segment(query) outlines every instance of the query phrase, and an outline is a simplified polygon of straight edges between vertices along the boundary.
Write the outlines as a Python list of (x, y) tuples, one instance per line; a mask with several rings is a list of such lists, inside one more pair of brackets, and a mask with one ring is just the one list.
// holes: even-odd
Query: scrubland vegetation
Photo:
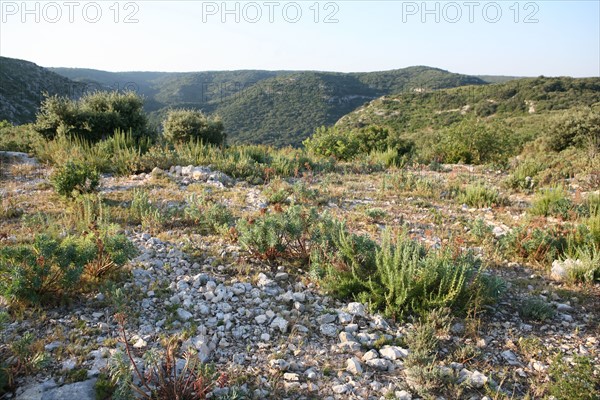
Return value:
[[(5, 156), (0, 160), (2, 193), (0, 233), (0, 325), (46, 318), (57, 310), (70, 310), (102, 294), (101, 307), (113, 314), (136, 304), (136, 291), (125, 294), (121, 288), (134, 274), (127, 263), (139, 253), (131, 237), (144, 233), (174, 242), (192, 257), (228, 266), (218, 272), (238, 280), (257, 281), (259, 272), (284, 272), (339, 301), (360, 303), (394, 323), (409, 325), (400, 335), (381, 335), (373, 348), (397, 345), (410, 349), (400, 373), (413, 396), (456, 398), (478, 395), (496, 399), (523, 398), (596, 399), (599, 388), (598, 345), (581, 338), (600, 334), (596, 323), (600, 315), (600, 113), (597, 81), (540, 78), (519, 91), (511, 82), (498, 86), (500, 100), (493, 102), (476, 93), (469, 110), (461, 114), (463, 88), (440, 91), (436, 96), (460, 111), (439, 113), (429, 95), (409, 94), (409, 100), (385, 98), (327, 128), (320, 128), (299, 148), (275, 148), (263, 145), (228, 145), (222, 120), (191, 110), (170, 110), (160, 134), (148, 125), (141, 98), (132, 93), (96, 93), (75, 101), (54, 97), (46, 98), (34, 124), (15, 127), (5, 122), (0, 125), (0, 150), (28, 152), (43, 164), (42, 168), (24, 166)], [(135, 392), (145, 398), (202, 398), (219, 386), (261, 385), (246, 374), (236, 382), (187, 354), (180, 376), (176, 364), (178, 344), (194, 336), (192, 323), (174, 325), (160, 349), (144, 360), (148, 375), (138, 372), (125, 327), (137, 316), (118, 314), (116, 337), (125, 339), (117, 360), (96, 385), (98, 398), (131, 398)], [(8, 330), (0, 335), (0, 394), (13, 390), (18, 380), (41, 371), (49, 356), (43, 345), (62, 335), (58, 332), (14, 335), (20, 338), (8, 346)], [(235, 180), (215, 186), (182, 181), (171, 166), (209, 166)], [(72, 338), (57, 358), (81, 357), (89, 347)], [(457, 363), (488, 376), (482, 385), (453, 371)], [(272, 398), (303, 395), (276, 383), (268, 384)], [(540, 343), (549, 331), (552, 343), (570, 336), (566, 352)], [(488, 330), (503, 330), (510, 344), (487, 343)], [(555, 264), (569, 261), (576, 265), (557, 278)], [(234, 389), (220, 394), (225, 398), (242, 398)], [(530, 113), (524, 100), (536, 101), (537, 110)], [(95, 330), (81, 325), (80, 333), (93, 337)], [(247, 200), (252, 193), (262, 200), (259, 206)], [(511, 364), (507, 351), (525, 361)], [(68, 381), (76, 373), (57, 370)], [(388, 119), (371, 109), (382, 106)], [(152, 294), (170, 290), (157, 284)], [(222, 249), (235, 246), (236, 256)], [(29, 191), (16, 189), (29, 181)], [(554, 321), (559, 330), (547, 328)], [(324, 367), (322, 379), (330, 379)], [(518, 364), (522, 372), (509, 369)]]

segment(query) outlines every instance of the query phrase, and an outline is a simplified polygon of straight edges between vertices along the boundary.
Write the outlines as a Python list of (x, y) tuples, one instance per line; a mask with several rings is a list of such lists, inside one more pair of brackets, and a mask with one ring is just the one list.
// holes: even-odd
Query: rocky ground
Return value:
[[(286, 264), (269, 265), (248, 257), (231, 238), (220, 235), (201, 235), (186, 227), (168, 226), (159, 231), (130, 225), (125, 232), (138, 248), (140, 254), (127, 265), (130, 272), (117, 290), (108, 288), (61, 307), (48, 310), (20, 310), (0, 334), (2, 347), (30, 332), (40, 341), (52, 361), (40, 371), (19, 378), (17, 391), (2, 398), (35, 399), (95, 399), (94, 384), (116, 350), (123, 348), (114, 312), (120, 310), (127, 314), (126, 333), (136, 357), (161, 346), (161, 337), (186, 332), (182, 348), (194, 348), (203, 362), (210, 362), (230, 377), (226, 387), (215, 391), (214, 396), (237, 392), (241, 398), (271, 399), (424, 399), (422, 383), (413, 380), (403, 363), (412, 350), (405, 339), (415, 328), (415, 320), (392, 321), (369, 312), (363, 303), (337, 301), (325, 295), (305, 271)], [(598, 286), (575, 287), (550, 279), (549, 271), (511, 260), (500, 260), (491, 264), (489, 272), (504, 279), (507, 290), (498, 302), (466, 317), (453, 317), (448, 322), (449, 329), (439, 331), (435, 368), (448, 383), (448, 388), (439, 391), (441, 398), (484, 399), (542, 397), (554, 354), (560, 352), (568, 358), (579, 354), (592, 358), (597, 374), (600, 357), (600, 290)], [(310, 177), (306, 182), (327, 197), (318, 206), (347, 221), (353, 230), (377, 235), (383, 227), (409, 224), (411, 235), (435, 247), (448, 244), (448, 232), (467, 231), (471, 221), (480, 218), (492, 227), (494, 236), (502, 236), (524, 217), (524, 209), (531, 197), (521, 194), (507, 195), (510, 205), (478, 210), (418, 192), (403, 196), (389, 187), (392, 177), (387, 173), (365, 175), (331, 175)], [(116, 203), (124, 200), (135, 186), (147, 188), (156, 203), (164, 207), (184, 201), (187, 194), (210, 188), (211, 196), (226, 204), (238, 218), (269, 206), (260, 186), (252, 186), (206, 168), (174, 167), (169, 171), (123, 178), (103, 177), (100, 192)], [(47, 183), (48, 172), (44, 167), (12, 161), (0, 179), (2, 197), (15, 203), (27, 215), (39, 210), (60, 213), (62, 205)], [(499, 187), (503, 174), (460, 166), (448, 166), (445, 172), (415, 171), (433, 181), (482, 179)], [(538, 298), (550, 307), (553, 316), (544, 321), (525, 319), (519, 315), (523, 298)], [(0, 236), (5, 244), (27, 233), (17, 221), (7, 219), (0, 224)], [(488, 248), (474, 246), (482, 258), (492, 257)], [(375, 208), (382, 213), (368, 213)]]

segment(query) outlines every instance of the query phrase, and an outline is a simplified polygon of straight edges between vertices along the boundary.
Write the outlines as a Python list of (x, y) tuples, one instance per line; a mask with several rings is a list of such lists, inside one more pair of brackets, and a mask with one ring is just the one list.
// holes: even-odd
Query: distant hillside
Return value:
[(399, 95), (385, 96), (375, 100), (340, 119), (336, 126), (351, 128), (372, 125), (386, 126), (400, 133), (407, 133), (440, 128), (472, 116), (483, 118), (507, 118), (531, 116), (546, 112), (585, 106), (600, 105), (600, 78), (539, 78), (522, 79), (484, 86), (469, 86), (436, 91), (429, 91), (417, 93), (404, 93)]
[(477, 77), (488, 83), (502, 83), (518, 79), (522, 79), (525, 77), (505, 76), (483, 75), (477, 75)]
[(243, 142), (262, 143), (277, 145), (298, 145), (318, 127), (335, 123), (340, 117), (354, 110), (367, 102), (384, 94), (408, 92), (458, 86), (466, 84), (484, 84), (479, 79), (451, 73), (427, 67), (414, 67), (406, 69), (386, 72), (348, 74), (321, 72), (304, 72), (282, 75), (263, 81), (244, 92), (226, 99), (216, 107), (215, 112), (220, 115), (234, 140)]
[(56, 68), (52, 70), (71, 79), (108, 89), (133, 88), (146, 97), (146, 109), (150, 114), (150, 121), (158, 125), (168, 109), (174, 107), (184, 107), (198, 109), (210, 114), (217, 114), (223, 119), (230, 142), (266, 143), (278, 146), (289, 145), (298, 145), (319, 126), (333, 124), (341, 117), (371, 100), (384, 95), (407, 92), (448, 88), (466, 85), (482, 85), (487, 83), (480, 78), (452, 73), (439, 69), (419, 66), (385, 72), (357, 73), (262, 71), (255, 70), (181, 73), (133, 72), (115, 73), (85, 69)]
[(0, 121), (7, 120), (14, 124), (21, 124), (31, 122), (35, 119), (35, 115), (45, 92), (51, 95), (57, 94), (63, 96), (76, 97), (81, 95), (83, 85), (27, 61), (3, 57), (0, 57)]

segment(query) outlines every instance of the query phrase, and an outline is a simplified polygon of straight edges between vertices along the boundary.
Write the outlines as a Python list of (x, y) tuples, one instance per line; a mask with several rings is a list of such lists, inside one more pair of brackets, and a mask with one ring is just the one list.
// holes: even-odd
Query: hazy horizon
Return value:
[(84, 68), (112, 72), (194, 72), (248, 70), (358, 72), (384, 71), (422, 65), (470, 75), (600, 77), (600, 4), (595, 1), (473, 2), (347, 1), (279, 1), (275, 2), (147, 1), (92, 2), (4, 1), (0, 3), (0, 55), (27, 60), (45, 67)]

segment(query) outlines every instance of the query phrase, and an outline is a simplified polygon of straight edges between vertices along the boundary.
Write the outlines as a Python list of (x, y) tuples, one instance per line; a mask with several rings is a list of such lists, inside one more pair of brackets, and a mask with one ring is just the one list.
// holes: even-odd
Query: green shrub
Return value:
[(486, 207), (490, 207), (494, 205), (498, 205), (500, 202), (500, 196), (497, 190), (486, 186), (482, 184), (472, 184), (467, 186), (458, 196), (458, 201), (469, 206), (480, 208)]
[(298, 205), (289, 207), (283, 212), (267, 213), (257, 218), (248, 220), (241, 219), (236, 226), (239, 234), (239, 242), (242, 248), (248, 251), (253, 255), (264, 259), (273, 260), (280, 257), (293, 260), (308, 261), (310, 253), (309, 241), (313, 226), (317, 225), (319, 216), (314, 208), (307, 210)]
[(590, 243), (600, 249), (600, 195), (590, 194), (578, 208), (578, 212), (581, 217), (583, 217), (581, 221), (588, 231)]
[(567, 279), (573, 283), (582, 283), (593, 284), (598, 281), (600, 281), (600, 249), (592, 245), (588, 244), (588, 245), (579, 246), (566, 257), (578, 261), (572, 265), (574, 266), (567, 270)]
[(531, 191), (537, 186), (539, 182), (536, 178), (537, 174), (548, 167), (546, 164), (541, 162), (536, 159), (527, 159), (518, 164), (506, 180), (507, 185), (513, 189), (516, 189), (526, 191)]
[(0, 249), (0, 273), (2, 277), (0, 284), (0, 293), (8, 299), (13, 301), (36, 304), (43, 304), (55, 301), (83, 290), (82, 279), (84, 272), (88, 277), (99, 278), (121, 266), (135, 254), (135, 249), (125, 236), (116, 234), (112, 229), (102, 233), (96, 231), (83, 236), (67, 236), (61, 240), (44, 235), (37, 235), (32, 244), (10, 246)]
[(41, 303), (53, 297), (71, 293), (77, 285), (84, 270), (84, 266), (93, 259), (95, 251), (93, 244), (88, 242), (78, 243), (72, 236), (60, 241), (44, 235), (37, 235), (32, 245), (7, 247), (1, 251), (0, 256), (2, 263), (0, 269), (4, 275), (0, 290), (6, 298), (12, 301), (23, 301), (33, 303)]
[[(438, 366), (435, 361), (438, 354), (439, 341), (437, 337), (438, 329), (437, 323), (446, 321), (447, 314), (442, 316), (442, 321), (436, 321), (437, 317), (435, 312), (425, 314), (416, 322), (406, 336), (406, 342), (407, 346), (410, 350), (404, 361), (404, 365), (406, 373), (406, 381), (410, 388), (420, 395), (426, 398), (432, 397), (434, 393), (443, 387), (448, 385), (450, 377), (444, 375)], [(441, 330), (447, 330), (447, 327), (441, 327)]]
[(68, 161), (63, 165), (56, 167), (51, 177), (51, 180), (57, 193), (68, 198), (72, 198), (79, 194), (93, 192), (98, 187), (100, 178), (98, 172), (94, 169), (81, 162)]
[(65, 219), (70, 218), (69, 225), (80, 231), (84, 231), (94, 224), (103, 225), (107, 225), (111, 223), (111, 215), (110, 208), (105, 205), (103, 196), (98, 193), (94, 193), (90, 194), (84, 194), (77, 197), (70, 205), (71, 206), (65, 216)]
[(143, 109), (143, 99), (133, 92), (121, 93), (114, 91), (112, 92), (96, 92), (88, 94), (77, 100), (72, 100), (68, 98), (55, 96), (45, 98), (41, 105), (34, 126), (35, 130), (48, 139), (52, 139), (59, 135), (64, 135), (68, 137), (77, 137), (87, 141), (96, 142), (111, 136), (117, 131), (131, 132), (134, 138), (138, 139), (149, 134), (147, 127), (147, 119)]
[(493, 293), (482, 289), (486, 282), (480, 279), (479, 264), (469, 255), (452, 256), (448, 251), (428, 251), (420, 244), (403, 234), (392, 240), (389, 231), (385, 234), (381, 248), (368, 238), (363, 236), (349, 235), (342, 228), (333, 238), (329, 252), (311, 259), (313, 273), (319, 278), (324, 289), (336, 297), (347, 298), (354, 297), (389, 316), (397, 317), (406, 314), (420, 313), (441, 307), (450, 307), (460, 311), (479, 294), (485, 295)]
[(130, 221), (137, 224), (141, 224), (143, 229), (148, 229), (153, 230), (157, 229), (163, 225), (165, 219), (160, 209), (150, 201), (148, 191), (141, 189), (133, 189), (133, 196), (129, 210), (129, 215)]
[(311, 272), (320, 282), (324, 290), (336, 297), (346, 299), (351, 298), (367, 290), (367, 279), (376, 272), (376, 262), (375, 255), (378, 248), (377, 244), (367, 236), (348, 233), (343, 225), (339, 224), (325, 225), (323, 240), (320, 247), (315, 247), (311, 255)]
[(600, 247), (600, 213), (591, 216), (584, 221), (585, 226), (587, 227), (590, 233), (591, 241), (598, 247)]
[(193, 110), (179, 109), (175, 109), (168, 112), (166, 118), (163, 122), (163, 135), (169, 142), (174, 143), (188, 142), (194, 140), (209, 144), (219, 145), (224, 144), (225, 140), (224, 128), (221, 120), (207, 117), (201, 112)]
[(365, 210), (365, 215), (372, 220), (376, 221), (384, 219), (387, 215), (387, 214), (384, 210), (377, 208), (367, 208), (369, 209)]
[(600, 150), (600, 111), (582, 110), (567, 113), (558, 117), (554, 120), (548, 133), (548, 144), (551, 150), (559, 152), (573, 146), (583, 148), (587, 148), (590, 152), (589, 156), (595, 156)]
[(594, 363), (588, 357), (576, 355), (569, 361), (560, 354), (554, 357), (550, 364), (549, 373), (551, 380), (548, 387), (548, 391), (550, 395), (554, 396), (559, 400), (568, 400), (572, 399), (585, 400), (596, 400), (600, 399), (600, 379), (595, 375), (594, 368)]
[(269, 204), (285, 204), (289, 203), (288, 198), (293, 192), (293, 188), (286, 182), (279, 179), (270, 182), (268, 186), (264, 189), (262, 193), (266, 198)]
[(493, 232), (493, 228), (485, 222), (485, 220), (481, 218), (478, 218), (470, 223), (470, 234), (477, 240), (481, 242), (491, 238)]
[(564, 220), (568, 218), (570, 212), (573, 208), (572, 203), (564, 189), (561, 187), (552, 187), (554, 188), (540, 189), (536, 195), (529, 210), (532, 215), (543, 216), (561, 216)]
[(398, 236), (394, 242), (388, 231), (384, 237), (381, 250), (377, 251), (376, 262), (376, 272), (366, 283), (367, 290), (358, 295), (362, 301), (368, 302), (388, 315), (393, 316), (399, 316), (406, 312), (411, 313), (424, 311), (442, 307), (450, 307), (461, 310), (471, 298), (470, 294), (479, 283), (477, 262), (469, 256), (452, 257), (448, 252), (426, 251), (420, 244), (403, 235)]
[(529, 320), (542, 321), (550, 320), (555, 316), (555, 312), (551, 305), (545, 301), (541, 299), (537, 298), (528, 298), (522, 301), (519, 309), (519, 313), (522, 318)]
[(369, 126), (365, 128), (344, 131), (336, 127), (327, 128), (323, 127), (317, 129), (314, 134), (303, 142), (304, 146), (310, 151), (316, 154), (327, 157), (333, 157), (337, 160), (342, 161), (349, 161), (360, 155), (365, 156), (372, 153), (377, 155), (372, 157), (378, 158), (384, 162), (385, 166), (400, 165), (402, 156), (411, 153), (413, 148), (413, 143), (391, 133), (389, 129), (376, 126)]
[(479, 164), (492, 163), (505, 163), (509, 157), (515, 153), (518, 148), (517, 144), (511, 141), (512, 135), (508, 127), (501, 123), (484, 122), (474, 118), (468, 118), (441, 130), (437, 134), (437, 143), (435, 147), (436, 156), (434, 158), (437, 162), (452, 163)]
[(192, 195), (187, 200), (187, 204), (184, 210), (184, 214), (187, 219), (193, 222), (198, 229), (203, 232), (212, 233), (218, 232), (223, 228), (227, 228), (232, 224), (234, 219), (233, 216), (229, 210), (225, 205), (208, 200), (205, 196), (200, 196)]
[[(9, 391), (15, 389), (15, 378), (20, 375), (30, 375), (48, 368), (51, 361), (51, 356), (44, 351), (43, 343), (39, 340), (30, 332), (26, 332), (19, 338), (6, 345), (8, 354), (5, 360), (13, 359), (12, 365), (6, 365), (0, 373), (0, 379), (3, 379), (5, 384), (4, 389), (1, 382), (0, 380), (0, 394), (2, 390)], [(3, 362), (0, 362), (1, 369)]]
[(32, 152), (39, 143), (43, 142), (43, 139), (40, 134), (35, 131), (29, 123), (28, 125), (14, 126), (6, 121), (0, 121), (0, 151), (11, 151), (28, 153)]
[(302, 181), (298, 181), (292, 185), (292, 192), (293, 200), (295, 204), (304, 204), (323, 205), (328, 203), (329, 199), (327, 195), (327, 190), (322, 190), (309, 188), (307, 184)]

